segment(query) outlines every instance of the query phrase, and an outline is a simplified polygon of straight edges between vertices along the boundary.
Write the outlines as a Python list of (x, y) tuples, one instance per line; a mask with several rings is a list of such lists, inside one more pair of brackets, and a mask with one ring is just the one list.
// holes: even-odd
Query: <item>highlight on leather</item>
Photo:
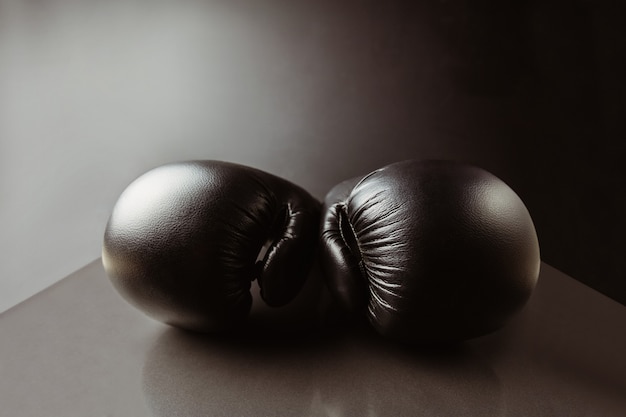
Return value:
[(389, 338), (418, 343), (434, 343), (456, 341), (479, 336), (497, 330), (522, 308), (532, 293), (538, 278), (540, 263), (539, 243), (530, 214), (520, 198), (508, 185), (492, 174), (478, 167), (453, 161), (431, 161), (409, 160), (389, 165), (363, 176), (342, 182), (329, 191), (324, 203), (320, 247), (321, 263), (331, 292), (348, 311), (360, 310), (378, 332)]
[(249, 167), (228, 162), (204, 160), (172, 163), (151, 170), (133, 181), (120, 196), (113, 209), (105, 230), (102, 257), (105, 270), (115, 288), (130, 303), (154, 319), (182, 328), (205, 332), (231, 329), (246, 320), (252, 304), (251, 282), (258, 278), (266, 303), (273, 306), (285, 306), (295, 297), (303, 286), (313, 261), (319, 226), (320, 203), (302, 188), (274, 175)]

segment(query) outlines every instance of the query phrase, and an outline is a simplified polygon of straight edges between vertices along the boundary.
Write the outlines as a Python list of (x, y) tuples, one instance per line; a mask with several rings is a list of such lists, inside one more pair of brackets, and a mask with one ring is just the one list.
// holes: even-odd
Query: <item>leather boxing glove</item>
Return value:
[(327, 194), (323, 208), (320, 252), (322, 268), (327, 277), (330, 290), (344, 307), (352, 311), (364, 311), (373, 327), (383, 336), (407, 342), (428, 343), (453, 342), (486, 334), (502, 327), (512, 315), (522, 308), (535, 287), (540, 267), (540, 255), (537, 235), (528, 210), (515, 192), (495, 176), (477, 167), (450, 161), (404, 161), (384, 167), (365, 176), (340, 183)]
[(248, 315), (252, 304), (251, 281), (258, 280), (262, 299), (270, 306), (278, 307), (289, 303), (302, 287), (313, 259), (318, 237), (320, 203), (303, 189), (285, 180), (257, 169), (220, 161), (189, 161), (161, 166), (142, 175), (128, 186), (115, 205), (105, 230), (102, 257), (105, 270), (114, 286), (125, 299), (151, 317), (174, 326), (201, 332), (227, 330), (242, 322)]

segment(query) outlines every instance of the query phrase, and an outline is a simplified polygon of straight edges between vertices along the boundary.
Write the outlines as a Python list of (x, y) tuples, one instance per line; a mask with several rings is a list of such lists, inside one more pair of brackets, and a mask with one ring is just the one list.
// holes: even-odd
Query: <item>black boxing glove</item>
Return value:
[(313, 259), (318, 237), (320, 203), (303, 189), (283, 179), (250, 167), (219, 161), (191, 161), (161, 166), (146, 173), (130, 184), (118, 199), (106, 226), (102, 255), (105, 271), (120, 294), (133, 305), (159, 321), (190, 330), (205, 332), (230, 329), (248, 317), (252, 302), (251, 281), (258, 280), (263, 300), (270, 306), (283, 306), (293, 299), (302, 287)]
[(510, 317), (524, 306), (535, 286), (540, 268), (540, 255), (537, 235), (528, 210), (515, 192), (495, 176), (477, 167), (449, 161), (404, 161), (387, 166), (365, 176), (346, 181), (334, 187), (327, 195), (323, 209), (320, 255), (330, 290), (344, 307), (352, 311), (364, 311), (375, 329), (384, 336), (406, 342), (427, 343), (452, 342), (487, 334), (503, 326)]

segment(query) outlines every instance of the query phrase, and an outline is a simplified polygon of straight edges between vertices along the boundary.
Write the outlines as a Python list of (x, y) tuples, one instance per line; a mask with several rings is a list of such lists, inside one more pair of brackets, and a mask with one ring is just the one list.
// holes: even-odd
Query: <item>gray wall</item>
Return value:
[(456, 158), (483, 166), (508, 182), (525, 199), (538, 228), (544, 261), (625, 303), (624, 259), (616, 255), (624, 249), (624, 174), (617, 170), (621, 155), (614, 147), (623, 133), (624, 83), (615, 56), (624, 52), (623, 31), (614, 12), (582, 1), (566, 8), (532, 5), (505, 7), (499, 2), (409, 2), (253, 1), (120, 1), (98, 2), (61, 0), (42, 2), (0, 0), (0, 285), (0, 312), (99, 257), (102, 232), (110, 209), (127, 184), (146, 170), (169, 161), (189, 159), (222, 159), (258, 167), (295, 181), (320, 198), (336, 182), (403, 158)]

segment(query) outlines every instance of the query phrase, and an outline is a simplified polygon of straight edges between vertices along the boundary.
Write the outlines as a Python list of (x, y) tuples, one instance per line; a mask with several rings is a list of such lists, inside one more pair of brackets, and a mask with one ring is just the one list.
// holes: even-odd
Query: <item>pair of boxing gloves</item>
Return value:
[(174, 326), (200, 332), (213, 332), (234, 328), (246, 320), (252, 305), (251, 282), (257, 279), (264, 303), (277, 308), (292, 302), (302, 288), (314, 261), (318, 259), (329, 290), (338, 304), (354, 314), (365, 314), (374, 328), (383, 336), (401, 341), (420, 343), (457, 341), (484, 335), (502, 327), (526, 303), (538, 279), (540, 260), (538, 240), (529, 212), (515, 192), (495, 176), (475, 166), (449, 161), (412, 161), (394, 163), (361, 177), (344, 181), (331, 189), (322, 205), (303, 188), (276, 176), (250, 167), (219, 161), (192, 161), (165, 165), (145, 173), (128, 186), (115, 205), (105, 231), (102, 257), (105, 270), (117, 290), (126, 300), (155, 319)]

